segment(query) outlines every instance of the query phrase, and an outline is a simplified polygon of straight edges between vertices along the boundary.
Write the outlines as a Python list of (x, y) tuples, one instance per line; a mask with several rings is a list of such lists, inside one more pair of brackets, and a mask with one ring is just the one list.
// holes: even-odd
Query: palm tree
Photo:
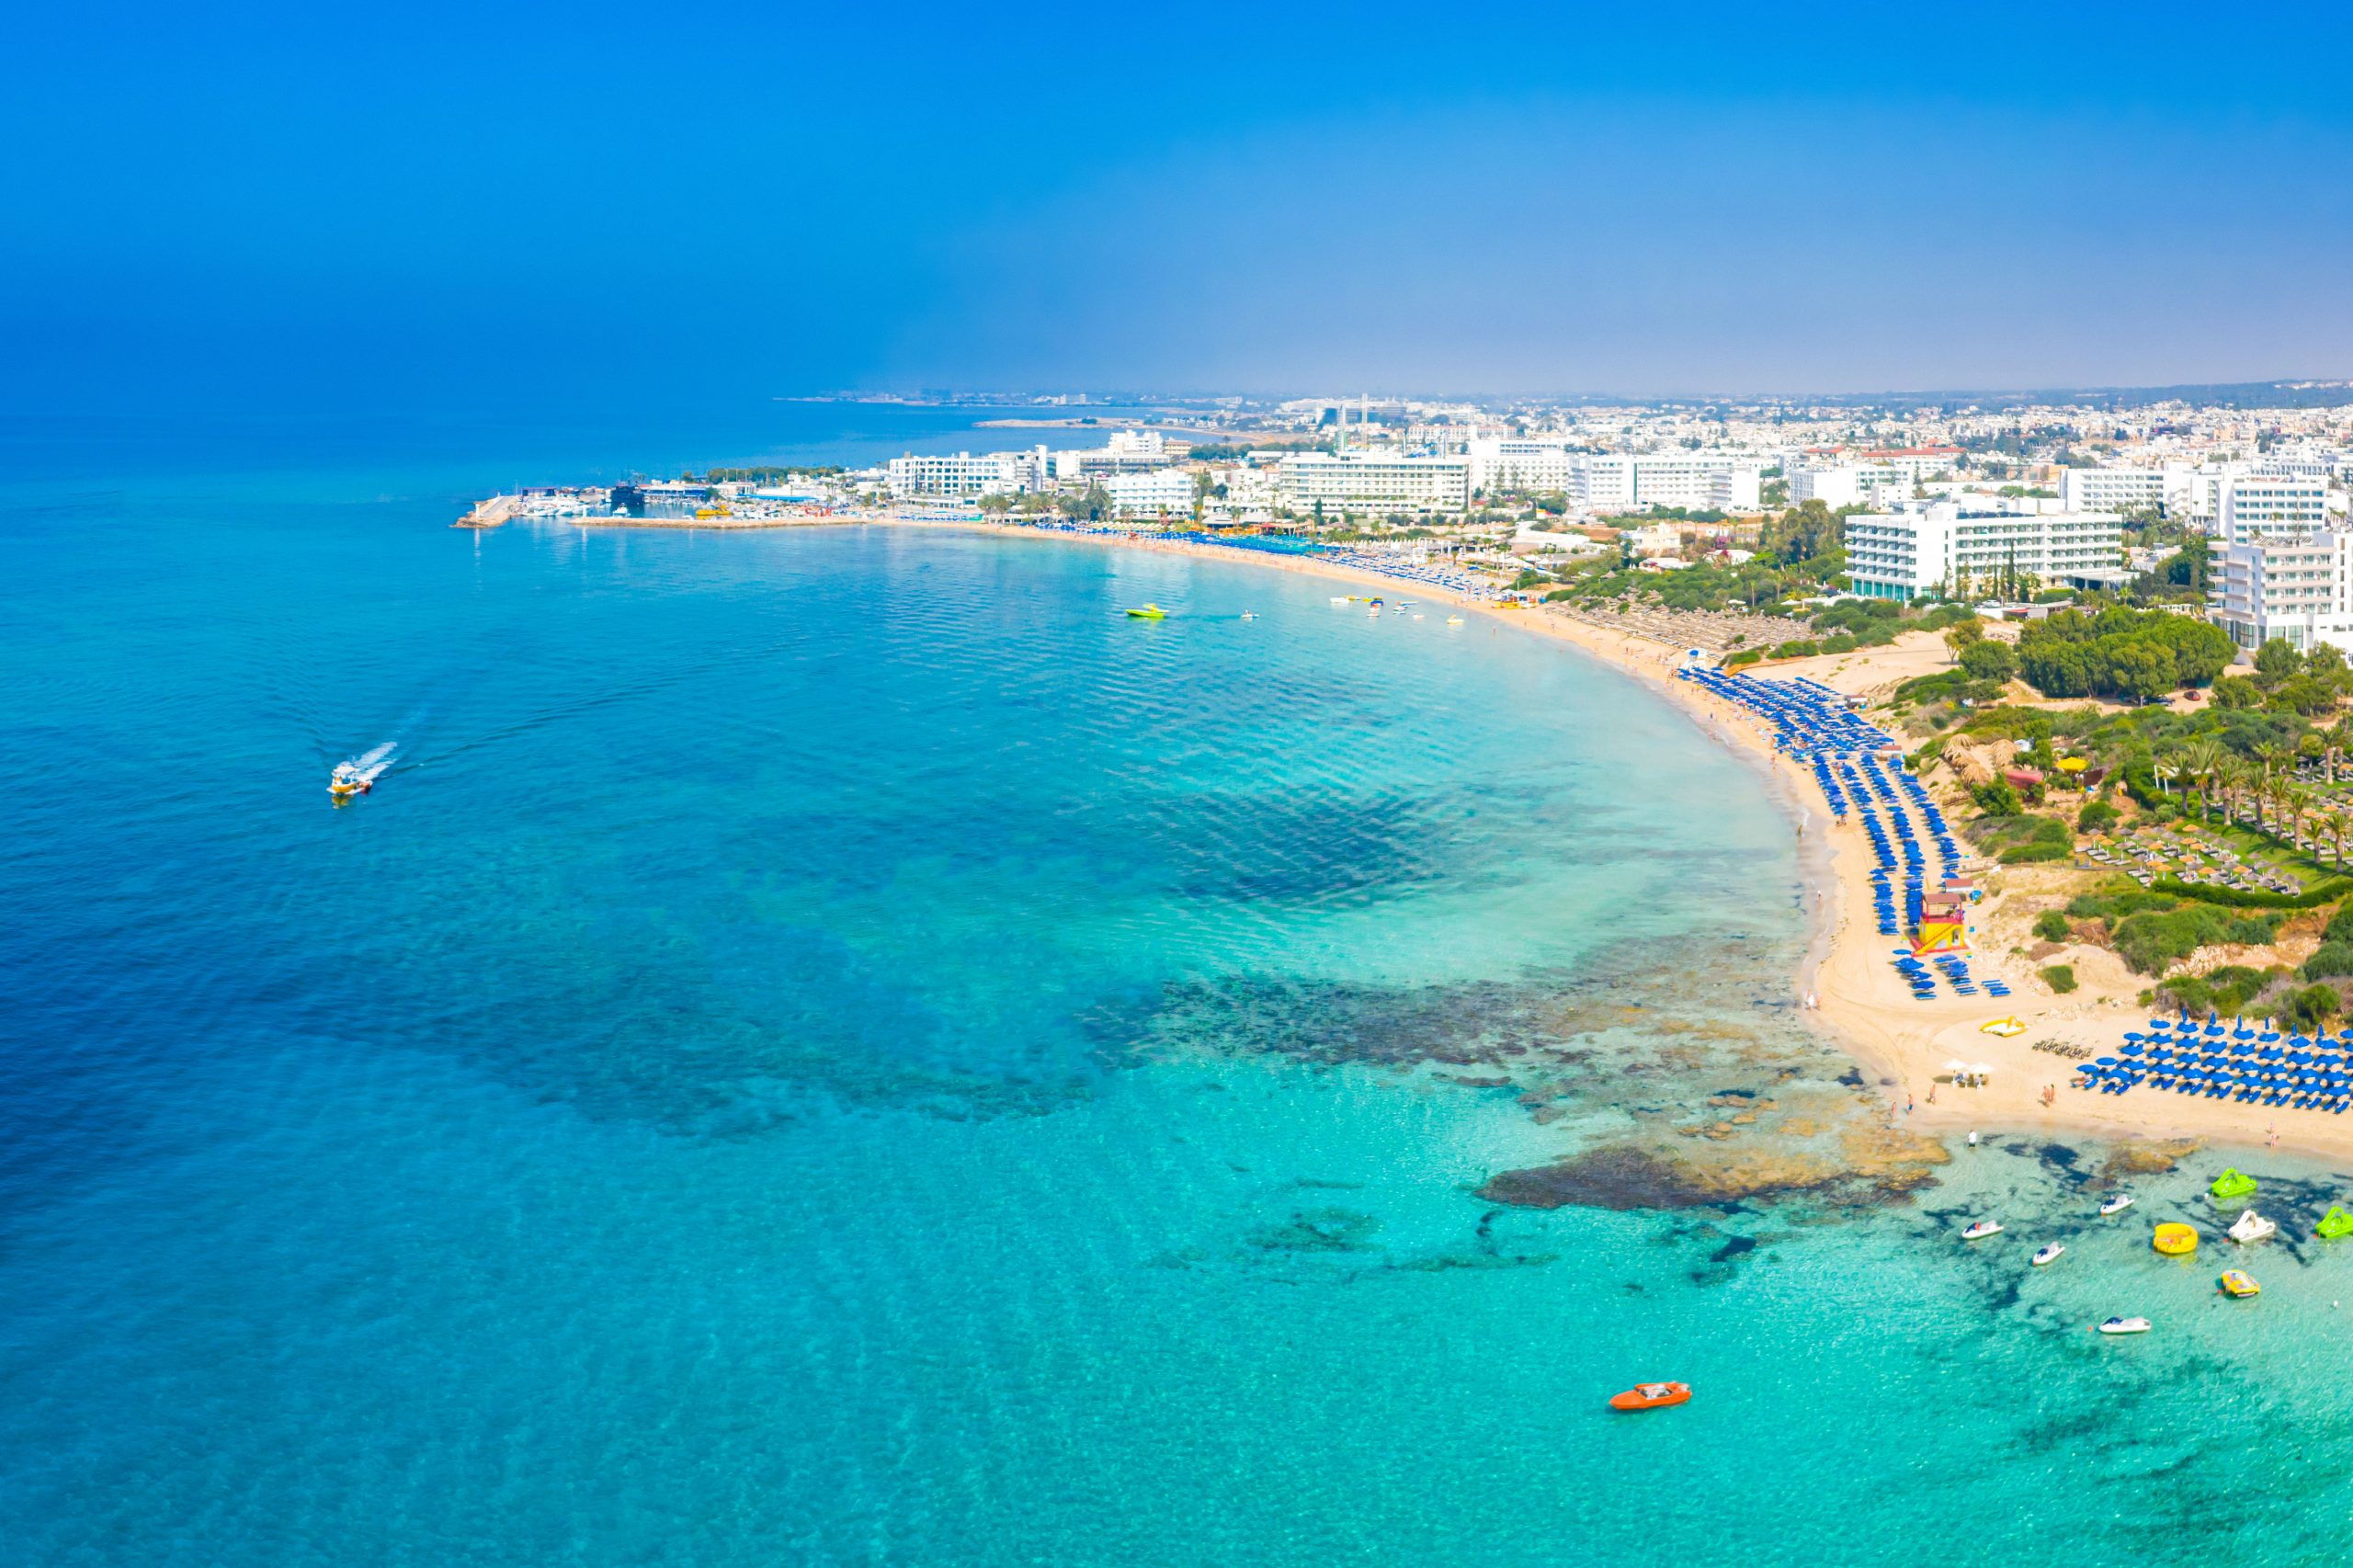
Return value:
[(2200, 739), (2188, 745), (2182, 754), (2183, 765), (2199, 797), (2200, 819), (2206, 816), (2210, 795), (2223, 757), (2220, 744), (2211, 739)]
[(2342, 811), (2328, 809), (2318, 813), (2314, 820), (2315, 833), (2326, 836), (2332, 845), (2336, 865), (2340, 871), (2344, 869), (2344, 840), (2348, 824), (2347, 815)]
[(2288, 840), (2293, 846), (2301, 847), (2303, 823), (2312, 812), (2314, 802), (2312, 791), (2303, 786), (2283, 782), (2279, 789), (2279, 800), (2289, 824)]
[(2234, 756), (2226, 756), (2218, 762), (2215, 776), (2222, 801), (2225, 824), (2236, 821), (2239, 813), (2239, 797), (2253, 775), (2248, 765)]

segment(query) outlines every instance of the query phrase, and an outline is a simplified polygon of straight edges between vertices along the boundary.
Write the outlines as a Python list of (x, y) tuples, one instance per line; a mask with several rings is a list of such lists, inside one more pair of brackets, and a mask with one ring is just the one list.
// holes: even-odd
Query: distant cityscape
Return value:
[(2247, 651), (2277, 638), (2300, 650), (2325, 642), (2353, 650), (2353, 542), (2346, 488), (2353, 469), (2353, 385), (2285, 383), (2262, 389), (2214, 389), (2210, 401), (2154, 394), (2031, 402), (1662, 403), (1482, 402), (1360, 397), (1175, 399), (1115, 406), (1074, 393), (1000, 400), (996, 428), (1055, 437), (985, 451), (903, 455), (870, 469), (744, 469), (621, 487), (608, 497), (555, 490), (518, 497), (518, 516), (604, 505), (648, 515), (696, 507), (740, 522), (877, 511), (930, 520), (1058, 522), (1231, 537), (1282, 535), (1366, 553), (1505, 566), (1513, 588), (1617, 586), (1620, 574), (1701, 573), (1678, 597), (1708, 608), (1804, 598), (2053, 600), (2090, 596), (2202, 612)]

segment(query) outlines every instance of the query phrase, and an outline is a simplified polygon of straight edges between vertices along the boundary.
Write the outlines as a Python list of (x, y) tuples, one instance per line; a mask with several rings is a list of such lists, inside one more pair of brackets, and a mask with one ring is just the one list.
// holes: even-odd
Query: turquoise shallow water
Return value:
[[(2190, 1206), (2199, 1168), (2144, 1183), (2135, 1223), (2101, 1227), (2080, 1184), (2103, 1152), (2006, 1145), (1963, 1154), (1910, 1205), (1664, 1212), (1505, 1210), (1472, 1195), (1484, 1178), (1695, 1108), (1725, 1086), (1836, 1094), (1847, 1064), (1790, 1025), (1786, 977), (1802, 942), (1791, 839), (1751, 775), (1644, 693), (1563, 651), (1491, 630), (1334, 608), (1313, 579), (1063, 543), (849, 529), (740, 536), (449, 528), (441, 457), (174, 482), (100, 452), (6, 492), (0, 966), (8, 1002), (0, 1131), (0, 1558), (34, 1563), (656, 1562), (1777, 1562), (2334, 1561), (2347, 1541), (2348, 1405), (2338, 1387), (2353, 1258), (2307, 1244), (2263, 1249), (2258, 1302), (2221, 1302), (2211, 1271), (2148, 1254), (2146, 1221)], [(376, 796), (335, 812), (321, 788), (331, 762), (387, 740), (400, 748)], [(1599, 1409), (1608, 1392), (1656, 1375), (1693, 1381), (1692, 1406), (1633, 1420)], [(2317, 1214), (2337, 1177), (2257, 1162), (2282, 1219)], [(2159, 1333), (2111, 1344), (2084, 1327), (2112, 1312), (2147, 1312)], [(1951, 1231), (1989, 1210), (2012, 1234), (1965, 1252)], [(2028, 1278), (2023, 1256), (2046, 1233), (2071, 1241), (2059, 1267)]]

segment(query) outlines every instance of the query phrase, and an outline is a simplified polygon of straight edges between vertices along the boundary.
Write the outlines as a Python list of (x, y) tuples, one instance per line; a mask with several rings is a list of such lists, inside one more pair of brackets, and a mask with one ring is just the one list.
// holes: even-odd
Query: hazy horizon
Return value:
[(2227, 30), (2188, 6), (2086, 13), (1980, 7), (1930, 38), (1891, 33), (1880, 10), (1710, 7), (1667, 17), (1370, 7), (1291, 28), (1256, 9), (1159, 19), (1051, 7), (984, 17), (925, 6), (848, 17), (585, 6), (555, 25), (438, 6), (357, 20), (271, 3), (203, 16), (139, 4), (38, 15), (20, 25), (0, 199), (0, 347), (15, 369), (6, 404), (41, 409), (686, 405), (839, 389), (1122, 385), (1257, 392), (1301, 387), (1479, 386), (1500, 397), (1587, 386), (1621, 398), (2222, 384), (2353, 373), (2353, 109), (2335, 75), (2353, 32), (2342, 11), (2283, 11)]

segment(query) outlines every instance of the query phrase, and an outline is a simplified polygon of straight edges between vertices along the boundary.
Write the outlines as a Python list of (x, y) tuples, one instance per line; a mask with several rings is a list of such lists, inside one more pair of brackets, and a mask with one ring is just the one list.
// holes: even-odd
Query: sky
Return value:
[(0, 408), (51, 410), (474, 406), (900, 389), (1684, 394), (2042, 388), (2353, 375), (2353, 6), (927, 6), (114, 5), (51, 3), (8, 24), (0, 148)]

